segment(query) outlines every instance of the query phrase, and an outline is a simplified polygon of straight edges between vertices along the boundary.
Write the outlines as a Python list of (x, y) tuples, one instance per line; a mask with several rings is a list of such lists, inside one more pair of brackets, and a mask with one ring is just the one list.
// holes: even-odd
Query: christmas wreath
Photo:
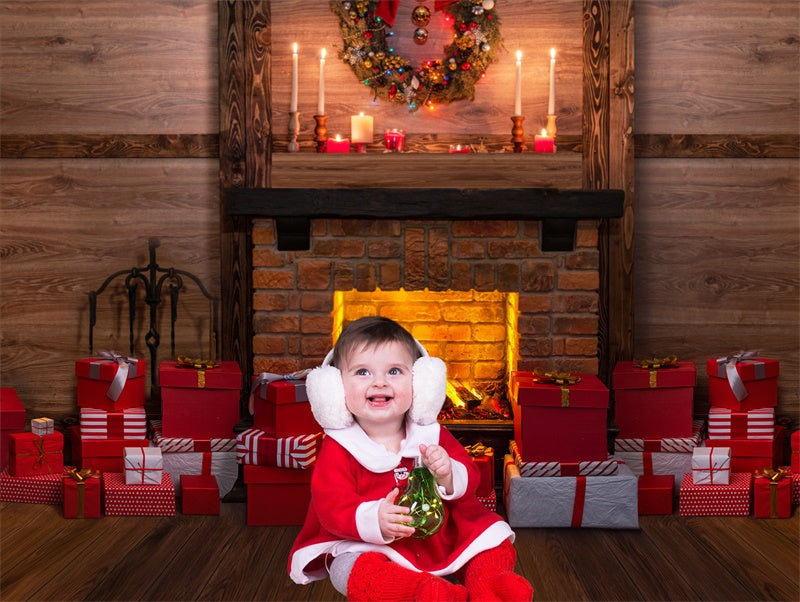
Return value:
[[(360, 82), (373, 90), (375, 96), (408, 106), (409, 110), (415, 111), (421, 107), (474, 98), (476, 83), (483, 77), (488, 66), (495, 61), (502, 44), (499, 19), (495, 12), (495, 0), (435, 0), (435, 10), (443, 11), (453, 27), (453, 41), (444, 47), (444, 57), (426, 60), (416, 67), (395, 52), (391, 45), (393, 20), (397, 7), (397, 0), (334, 0), (330, 2), (331, 10), (338, 15), (344, 45), (338, 56), (350, 66)], [(418, 29), (414, 36), (427, 36), (424, 29)]]

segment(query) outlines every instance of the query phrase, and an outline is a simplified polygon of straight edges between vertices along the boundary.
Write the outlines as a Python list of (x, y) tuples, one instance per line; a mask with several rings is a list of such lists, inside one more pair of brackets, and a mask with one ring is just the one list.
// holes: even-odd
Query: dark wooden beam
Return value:
[(636, 134), (635, 139), (635, 153), (637, 158), (800, 158), (800, 135), (778, 135), (774, 134), (756, 135), (710, 134)]
[(3, 135), (0, 139), (0, 157), (10, 159), (34, 158), (38, 159), (93, 158), (217, 158), (219, 154), (218, 134), (213, 134), (104, 134), (82, 135), (67, 134)]

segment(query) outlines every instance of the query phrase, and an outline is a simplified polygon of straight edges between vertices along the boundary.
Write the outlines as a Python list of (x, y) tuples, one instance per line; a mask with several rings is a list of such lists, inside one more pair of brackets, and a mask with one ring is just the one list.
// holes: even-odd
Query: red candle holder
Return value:
[(406, 134), (405, 130), (399, 129), (384, 129), (384, 139), (385, 147), (388, 151), (395, 152), (402, 152), (404, 148), (405, 134)]

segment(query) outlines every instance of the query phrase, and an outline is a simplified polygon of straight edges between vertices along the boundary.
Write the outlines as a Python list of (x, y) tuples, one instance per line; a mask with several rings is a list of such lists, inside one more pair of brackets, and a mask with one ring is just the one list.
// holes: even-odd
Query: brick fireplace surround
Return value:
[[(578, 220), (573, 251), (545, 252), (540, 250), (539, 221), (517, 220), (377, 220), (328, 218), (311, 220), (310, 251), (278, 251), (275, 221), (256, 217), (252, 220), (253, 352), (255, 373), (263, 371), (286, 373), (318, 365), (332, 344), (334, 291), (465, 291), (518, 293), (517, 331), (519, 340), (517, 370), (550, 369), (597, 374), (599, 280), (598, 219)], [(440, 350), (442, 341), (430, 341)], [(427, 311), (421, 318), (430, 319)]]

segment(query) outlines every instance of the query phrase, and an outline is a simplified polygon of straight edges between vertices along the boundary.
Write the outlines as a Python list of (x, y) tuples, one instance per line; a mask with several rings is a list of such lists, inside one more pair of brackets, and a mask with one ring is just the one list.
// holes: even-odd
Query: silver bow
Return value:
[(279, 374), (264, 372), (260, 373), (253, 383), (251, 387), (249, 402), (249, 411), (251, 415), (254, 413), (254, 395), (257, 389), (261, 386), (266, 385), (271, 382), (282, 380), (302, 380), (312, 369), (304, 369), (293, 373), (283, 374)]
[[(114, 377), (106, 393), (107, 396), (115, 402), (117, 401), (123, 390), (132, 366), (131, 378), (137, 377), (136, 371), (136, 367), (138, 363), (138, 359), (130, 357), (124, 356), (112, 350), (100, 352), (99, 355), (102, 360), (93, 364), (98, 366), (98, 377), (99, 375), (99, 364), (108, 361), (114, 361), (118, 364), (118, 368)], [(90, 366), (90, 377), (92, 371)]]
[(758, 357), (759, 351), (741, 351), (736, 354), (717, 359), (718, 373), (718, 377), (722, 377), (722, 372), (723, 368), (731, 389), (737, 400), (740, 402), (745, 399), (748, 395), (746, 388), (737, 370), (736, 365), (739, 361), (743, 361)]

